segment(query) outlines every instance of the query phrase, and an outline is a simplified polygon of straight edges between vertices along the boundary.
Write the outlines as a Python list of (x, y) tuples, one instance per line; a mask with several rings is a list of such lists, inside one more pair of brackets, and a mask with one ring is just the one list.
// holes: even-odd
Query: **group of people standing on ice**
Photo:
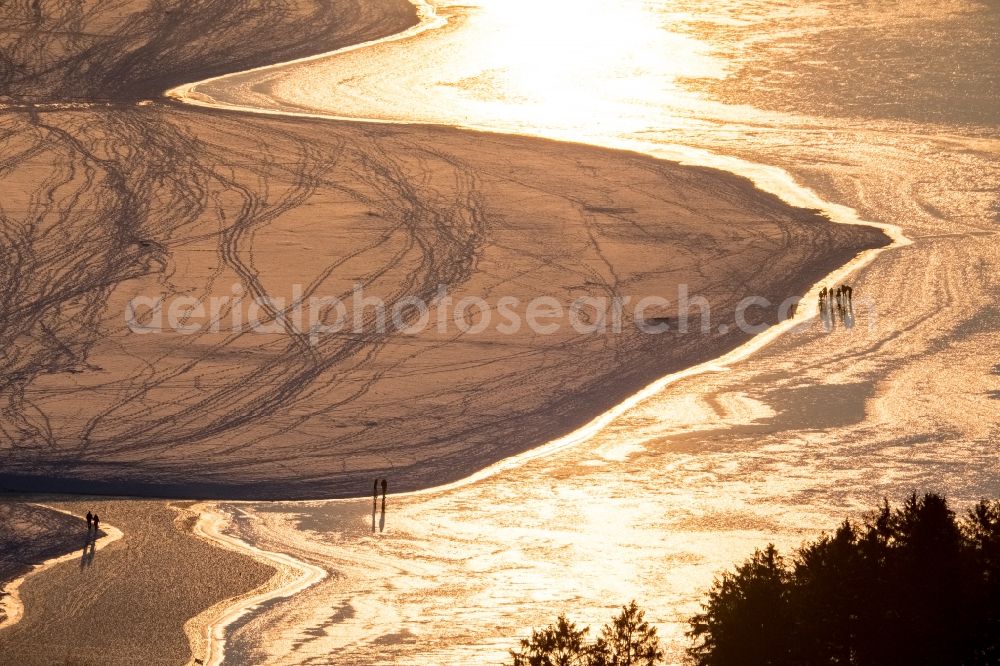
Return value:
[(847, 284), (836, 287), (836, 289), (824, 287), (819, 291), (819, 307), (820, 313), (827, 330), (831, 330), (839, 318), (846, 328), (852, 328), (854, 323), (853, 308), (853, 288)]

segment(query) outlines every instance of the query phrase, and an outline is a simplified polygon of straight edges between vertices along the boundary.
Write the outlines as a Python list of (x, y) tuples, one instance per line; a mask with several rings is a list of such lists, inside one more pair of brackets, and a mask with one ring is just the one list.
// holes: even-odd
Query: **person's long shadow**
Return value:
[(854, 314), (853, 309), (849, 303), (845, 310), (842, 319), (845, 328), (849, 329), (854, 327), (855, 323), (855, 318)]
[(834, 326), (834, 322), (832, 310), (824, 299), (820, 304), (820, 316), (824, 327), (824, 331), (828, 333), (832, 331)]
[(93, 563), (96, 553), (96, 540), (104, 533), (96, 532), (92, 534), (88, 533), (83, 549), (80, 562), (80, 566), (81, 570), (90, 567)]
[(382, 500), (381, 517), (380, 515), (379, 530), (380, 532), (384, 531), (385, 524), (386, 518), (386, 498), (383, 494)]

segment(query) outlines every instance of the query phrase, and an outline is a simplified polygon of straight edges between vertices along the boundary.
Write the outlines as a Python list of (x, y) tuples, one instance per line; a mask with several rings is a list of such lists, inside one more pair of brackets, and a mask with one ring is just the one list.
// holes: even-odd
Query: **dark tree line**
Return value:
[[(897, 664), (939, 666), (983, 666), (1000, 664), (1000, 501), (981, 501), (960, 520), (939, 494), (912, 495), (897, 509), (886, 503), (859, 524), (846, 520), (834, 533), (802, 546), (789, 558), (782, 557), (772, 544), (716, 579), (701, 613), (690, 619), (688, 658), (698, 666), (799, 666), (820, 665), (893, 666)], [(594, 644), (586, 641), (587, 628), (579, 629), (560, 615), (557, 624), (532, 633), (512, 654), (514, 666), (654, 666), (664, 658), (655, 632), (634, 602), (608, 624)]]
[(858, 525), (845, 521), (834, 533), (802, 547), (787, 561), (771, 545), (716, 581), (702, 613), (692, 619), (689, 635), (695, 643), (688, 652), (698, 666), (727, 666), (731, 664), (805, 665), (822, 664), (893, 665), (897, 664), (970, 665), (1000, 664), (1000, 502), (980, 502), (960, 521), (939, 494), (912, 495), (897, 510), (884, 503), (880, 510)]

